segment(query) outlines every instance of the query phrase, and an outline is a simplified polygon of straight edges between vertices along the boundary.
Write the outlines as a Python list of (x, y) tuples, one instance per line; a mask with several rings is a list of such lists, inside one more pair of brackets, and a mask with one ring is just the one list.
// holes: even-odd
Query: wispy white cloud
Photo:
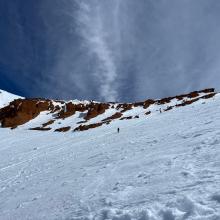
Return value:
[[(100, 86), (99, 92), (100, 94), (100, 98), (109, 101), (113, 101), (117, 100), (118, 96), (117, 89), (117, 68), (114, 55), (109, 43), (107, 41), (109, 32), (108, 27), (106, 27), (104, 22), (105, 16), (102, 10), (102, 5), (95, 1), (90, 2), (88, 1), (79, 1), (78, 23), (79, 27), (79, 31), (84, 40), (84, 44), (88, 49), (88, 53), (92, 56), (96, 56), (97, 60), (98, 60), (96, 69), (94, 75), (98, 81), (98, 86)], [(118, 12), (118, 4), (116, 4), (117, 10)]]
[[(220, 1), (216, 0), (209, 1), (205, 0), (114, 0), (38, 0), (22, 9), (20, 1), (7, 1), (0, 10), (6, 14), (2, 19), (2, 35), (0, 56), (1, 80), (0, 84), (4, 87), (14, 87), (18, 91), (23, 91), (22, 95), (42, 96), (66, 99), (72, 98), (85, 99), (130, 101), (151, 98), (157, 98), (212, 86), (220, 89), (219, 83), (220, 77), (219, 53), (220, 49), (219, 13)], [(10, 12), (5, 11), (5, 7), (10, 8)], [(20, 80), (16, 80), (18, 75)]]

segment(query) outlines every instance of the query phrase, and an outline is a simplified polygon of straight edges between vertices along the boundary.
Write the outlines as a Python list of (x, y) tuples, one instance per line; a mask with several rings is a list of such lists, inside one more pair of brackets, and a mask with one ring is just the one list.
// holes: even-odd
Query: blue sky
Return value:
[(151, 98), (158, 98), (213, 86), (219, 90), (220, 72), (220, 1), (215, 0), (134, 0), (23, 0), (0, 0), (0, 88), (28, 97), (46, 97), (64, 99), (92, 99), (110, 101), (131, 101)]

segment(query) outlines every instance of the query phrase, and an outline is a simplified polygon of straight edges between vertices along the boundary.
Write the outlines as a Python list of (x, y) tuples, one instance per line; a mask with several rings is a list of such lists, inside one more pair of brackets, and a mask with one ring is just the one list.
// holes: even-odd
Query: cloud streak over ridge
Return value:
[(92, 99), (102, 101), (135, 101), (150, 98), (159, 98), (210, 87), (220, 88), (220, 40), (220, 0), (214, 0), (118, 0), (24, 0), (26, 4), (17, 0), (1, 0), (0, 5), (1, 20), (0, 25), (0, 88), (25, 96), (45, 97), (63, 99)]
[[(78, 23), (80, 27), (79, 30), (85, 42), (83, 42), (88, 49), (89, 56), (97, 56), (97, 61), (96, 65), (95, 72), (93, 73), (96, 78), (98, 82), (100, 98), (109, 101), (113, 101), (117, 100), (118, 96), (117, 89), (117, 67), (114, 60), (115, 58), (109, 45), (107, 42), (108, 36), (108, 29), (106, 29), (104, 22), (105, 17), (103, 17), (103, 9), (100, 4), (97, 4), (97, 1), (93, 2), (85, 1), (79, 1), (79, 10), (77, 14)], [(118, 0), (114, 9), (118, 10), (117, 9), (119, 5), (119, 1)], [(114, 19), (117, 19), (117, 13), (116, 14)]]

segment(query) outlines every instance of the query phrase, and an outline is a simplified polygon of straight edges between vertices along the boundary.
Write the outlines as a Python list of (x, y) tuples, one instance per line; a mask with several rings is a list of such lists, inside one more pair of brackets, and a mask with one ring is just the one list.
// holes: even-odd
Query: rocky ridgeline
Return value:
[[(146, 117), (152, 113), (148, 109), (153, 105), (162, 107), (167, 106), (162, 111), (167, 111), (180, 107), (184, 106), (189, 105), (201, 99), (207, 99), (212, 98), (216, 94), (213, 88), (203, 90), (191, 92), (191, 93), (172, 97), (164, 98), (159, 100), (155, 100), (149, 99), (142, 102), (128, 103), (112, 103), (86, 102), (79, 102), (75, 103), (73, 102), (55, 101), (47, 99), (17, 99), (13, 101), (7, 106), (0, 109), (0, 120), (2, 128), (11, 128), (13, 129), (21, 125), (25, 124), (31, 120), (37, 118), (41, 112), (47, 112), (52, 115), (52, 119), (44, 123), (38, 127), (31, 128), (31, 130), (36, 130), (47, 131), (52, 129), (49, 126), (53, 124), (57, 120), (61, 119), (65, 120), (65, 119), (75, 115), (77, 111), (84, 114), (83, 120), (77, 123), (78, 125), (74, 129), (74, 131), (81, 131), (102, 126), (104, 124), (109, 124), (115, 120), (126, 120), (135, 118), (139, 118), (139, 115), (133, 116), (124, 116), (123, 114), (128, 111), (139, 107), (143, 108), (143, 111)], [(105, 118), (98, 122), (94, 123), (89, 123), (91, 119), (104, 114), (108, 109), (114, 109), (115, 113), (110, 116)], [(71, 130), (71, 125), (59, 128), (58, 128), (53, 131), (60, 132), (66, 132)], [(170, 103), (175, 99), (177, 104)]]

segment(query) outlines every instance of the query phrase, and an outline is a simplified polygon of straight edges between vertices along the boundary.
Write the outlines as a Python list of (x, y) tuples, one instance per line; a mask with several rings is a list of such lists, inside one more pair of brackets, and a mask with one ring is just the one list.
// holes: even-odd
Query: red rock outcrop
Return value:
[(40, 127), (37, 127), (33, 128), (28, 129), (30, 130), (43, 131), (48, 131), (52, 129), (50, 128)]
[(185, 98), (194, 98), (199, 96), (199, 93), (214, 93), (215, 91), (215, 89), (213, 88), (208, 88), (203, 90), (197, 91), (191, 92), (191, 93), (180, 95), (179, 95), (172, 98), (176, 98), (178, 100), (183, 100)]
[(84, 118), (85, 120), (89, 120), (93, 118), (98, 116), (99, 115), (103, 114), (110, 106), (110, 104), (106, 103), (91, 103), (88, 107), (88, 111), (86, 116)]
[(129, 120), (133, 118), (132, 116), (127, 116), (129, 117), (123, 117), (119, 119), (121, 120)]
[(167, 97), (169, 98), (164, 98), (156, 101), (156, 102), (158, 105), (162, 105), (165, 104), (170, 103), (170, 101), (174, 98), (172, 97)]
[(121, 112), (123, 113), (124, 112), (132, 109), (134, 105), (130, 103), (120, 103), (122, 104), (118, 104), (116, 108), (117, 110), (122, 109)]
[(156, 103), (156, 101), (151, 99), (147, 99), (149, 100), (144, 101), (143, 106), (144, 109), (146, 109), (151, 105)]
[(56, 129), (55, 132), (66, 132), (70, 130), (72, 128), (69, 126), (65, 127), (64, 127)]
[(196, 91), (189, 93), (187, 96), (187, 98), (195, 98), (199, 96), (199, 92), (197, 91)]
[(123, 114), (119, 112), (117, 112), (111, 116), (104, 119), (101, 121), (107, 121), (116, 119), (120, 118)]
[(42, 123), (42, 127), (47, 127), (47, 126), (52, 124), (56, 121), (55, 120), (51, 120), (47, 122), (43, 124)]
[(211, 93), (207, 95), (206, 95), (196, 98), (190, 100), (186, 100), (181, 103), (176, 105), (176, 107), (179, 107), (189, 105), (195, 102), (196, 102), (201, 99), (208, 99), (213, 97), (217, 94), (215, 93)]
[(75, 114), (76, 110), (76, 109), (74, 104), (70, 102), (71, 103), (64, 104), (64, 106), (62, 106), (62, 110), (58, 113), (57, 118), (58, 119), (63, 119), (71, 116)]
[(209, 88), (202, 90), (199, 92), (208, 93), (214, 93), (215, 91), (215, 89), (213, 88)]
[(83, 131), (98, 127), (102, 126), (104, 123), (96, 123), (92, 124), (86, 125), (81, 125), (78, 127), (73, 130), (75, 131)]
[(81, 121), (77, 122), (77, 124), (82, 124), (88, 122), (86, 121)]
[(144, 104), (144, 102), (136, 102), (132, 105), (135, 107), (142, 107)]
[(17, 99), (10, 103), (10, 105), (0, 109), (0, 120), (2, 124), (2, 127), (15, 127), (24, 124), (29, 121), (35, 118), (43, 111), (49, 111), (53, 109), (53, 107), (52, 102), (48, 100), (30, 99)]
[(174, 106), (179, 107), (189, 105), (193, 103), (198, 101), (199, 99), (200, 98), (195, 98), (197, 99), (187, 100), (182, 102), (182, 103), (176, 105)]
[(91, 108), (91, 104), (75, 104), (71, 102), (69, 102), (65, 104), (60, 108), (60, 112), (59, 110), (58, 113), (56, 117), (58, 119), (64, 119), (73, 115), (77, 112), (75, 111), (82, 112), (83, 112), (90, 109)]
[(208, 99), (213, 97), (217, 94), (215, 93), (210, 93), (212, 94), (205, 95), (200, 98), (204, 99)]

